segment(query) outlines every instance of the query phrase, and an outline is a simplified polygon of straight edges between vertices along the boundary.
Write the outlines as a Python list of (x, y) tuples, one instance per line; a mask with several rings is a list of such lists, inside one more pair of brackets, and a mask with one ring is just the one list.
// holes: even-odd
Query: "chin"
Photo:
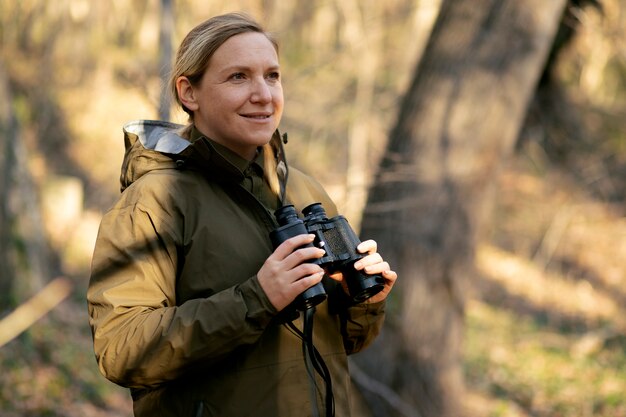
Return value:
[(272, 131), (272, 133), (268, 135), (264, 135), (255, 137), (254, 138), (250, 138), (249, 143), (254, 144), (257, 146), (261, 146), (266, 144), (269, 143), (273, 135), (274, 131)]

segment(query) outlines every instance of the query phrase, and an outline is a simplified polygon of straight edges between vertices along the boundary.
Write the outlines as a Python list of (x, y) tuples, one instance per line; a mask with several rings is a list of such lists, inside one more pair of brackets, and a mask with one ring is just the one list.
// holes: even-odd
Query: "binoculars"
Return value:
[[(341, 272), (347, 285), (348, 291), (352, 300), (356, 303), (363, 302), (379, 292), (384, 288), (384, 279), (379, 275), (369, 275), (355, 269), (353, 264), (366, 255), (358, 253), (356, 249), (360, 241), (344, 216), (339, 215), (329, 219), (324, 209), (320, 203), (314, 203), (302, 209), (303, 219), (299, 218), (293, 205), (287, 205), (280, 208), (274, 213), (279, 226), (270, 233), (270, 238), (275, 248), (289, 238), (302, 234), (315, 234), (314, 242), (306, 246), (314, 246), (322, 249), (326, 252), (323, 257), (312, 261), (322, 267), (330, 274)], [(313, 307), (326, 299), (327, 295), (321, 282), (306, 290), (295, 300), (296, 308), (303, 310)]]

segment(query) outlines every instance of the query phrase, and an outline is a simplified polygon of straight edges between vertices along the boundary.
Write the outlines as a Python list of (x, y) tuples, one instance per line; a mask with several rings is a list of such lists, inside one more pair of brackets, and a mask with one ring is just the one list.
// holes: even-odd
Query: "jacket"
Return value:
[[(273, 250), (268, 235), (277, 225), (270, 209), (240, 185), (246, 173), (229, 162), (207, 138), (201, 136), (190, 142), (175, 133), (182, 126), (156, 121), (136, 121), (124, 126), (126, 151), (121, 174), (122, 193), (120, 199), (102, 218), (92, 261), (92, 271), (87, 294), (89, 316), (98, 367), (106, 378), (131, 390), (135, 416), (221, 416), (308, 416), (311, 412), (310, 387), (304, 364), (301, 341), (284, 323), (288, 320), (272, 306), (256, 278), (256, 273)], [(350, 384), (346, 356), (367, 346), (379, 332), (384, 316), (384, 303), (349, 305), (335, 281), (325, 278), (328, 299), (316, 307), (313, 342), (330, 370), (337, 417), (350, 416)], [(335, 206), (319, 184), (298, 170), (291, 168), (286, 186), (287, 198), (299, 210), (312, 202), (322, 202), (330, 217), (336, 214)], [(298, 317), (293, 324), (302, 329), (302, 319)]]

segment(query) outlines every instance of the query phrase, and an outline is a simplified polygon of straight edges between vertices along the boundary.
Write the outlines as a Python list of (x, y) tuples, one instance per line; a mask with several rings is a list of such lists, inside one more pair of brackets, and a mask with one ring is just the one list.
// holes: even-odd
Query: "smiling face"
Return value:
[(269, 142), (281, 119), (283, 108), (283, 98), (278, 57), (274, 46), (264, 34), (255, 32), (247, 32), (233, 36), (223, 43), (214, 53), (199, 83), (192, 85), (186, 76), (179, 77), (176, 84), (180, 100), (193, 114), (193, 120), (197, 129), (209, 138), (227, 147), (248, 160), (254, 158), (257, 148)]

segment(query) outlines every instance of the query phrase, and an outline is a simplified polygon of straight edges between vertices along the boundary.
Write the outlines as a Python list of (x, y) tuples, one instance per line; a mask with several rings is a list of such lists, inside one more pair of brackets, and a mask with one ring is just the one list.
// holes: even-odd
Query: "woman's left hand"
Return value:
[[(391, 290), (397, 278), (396, 272), (390, 269), (389, 265), (377, 251), (377, 245), (376, 241), (370, 239), (362, 242), (357, 246), (357, 251), (367, 255), (354, 264), (355, 268), (369, 275), (373, 275), (380, 274), (385, 281), (384, 287), (382, 291), (365, 301), (365, 303), (376, 303), (384, 300)], [(342, 283), (343, 288), (347, 291), (347, 286), (343, 279), (343, 275), (339, 272), (328, 276)]]

